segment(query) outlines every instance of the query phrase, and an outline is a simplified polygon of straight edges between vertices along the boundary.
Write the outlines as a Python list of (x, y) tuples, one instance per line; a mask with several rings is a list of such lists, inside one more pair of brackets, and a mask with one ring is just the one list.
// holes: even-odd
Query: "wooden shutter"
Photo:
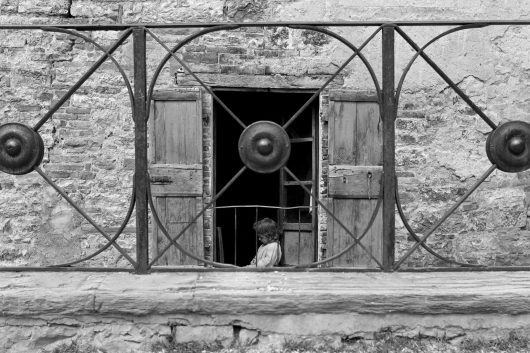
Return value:
[[(329, 164), (328, 195), (331, 199), (330, 210), (358, 239), (366, 227), (376, 206), (379, 193), (382, 173), (382, 123), (376, 96), (346, 92), (331, 92), (328, 115), (329, 127)], [(343, 228), (328, 214), (327, 256), (330, 257), (344, 249), (354, 241)], [(382, 207), (373, 225), (361, 242), (380, 262), (382, 258)], [(334, 266), (376, 267), (375, 263), (361, 247), (355, 246), (352, 250), (332, 262)]]
[[(202, 208), (203, 174), (202, 170), (202, 118), (201, 95), (199, 90), (189, 91), (160, 92), (155, 94), (151, 105), (149, 131), (149, 149), (151, 185), (154, 200), (159, 217), (172, 237), (179, 233), (199, 213)], [(179, 239), (179, 243), (188, 251), (203, 258), (203, 220), (201, 216), (192, 225)], [(196, 260), (182, 254), (174, 245), (158, 261), (157, 265), (188, 265), (197, 264)], [(156, 256), (169, 242), (155, 223), (151, 234), (150, 247), (152, 258)]]

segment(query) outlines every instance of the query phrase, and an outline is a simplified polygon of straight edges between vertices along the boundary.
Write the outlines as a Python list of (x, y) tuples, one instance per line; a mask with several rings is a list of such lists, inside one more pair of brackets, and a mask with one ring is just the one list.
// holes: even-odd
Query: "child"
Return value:
[(279, 242), (279, 232), (275, 221), (269, 218), (265, 218), (256, 222), (255, 222), (253, 227), (257, 234), (258, 238), (262, 244), (258, 249), (257, 254), (247, 267), (271, 267), (276, 266), (279, 264), (282, 254)]

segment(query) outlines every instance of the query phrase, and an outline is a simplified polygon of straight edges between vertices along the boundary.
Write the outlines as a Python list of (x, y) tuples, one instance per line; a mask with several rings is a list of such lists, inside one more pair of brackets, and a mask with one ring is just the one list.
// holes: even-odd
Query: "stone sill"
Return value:
[(0, 272), (1, 317), (23, 317), (52, 314), (77, 315), (121, 315), (136, 316), (159, 315), (225, 315), (250, 314), (254, 315), (343, 314), (351, 313), (380, 315), (405, 313), (414, 315), (459, 314), (500, 314), (517, 315), (530, 313), (530, 272), (518, 271), (474, 272), (404, 272), (392, 273), (370, 272), (248, 272), (202, 271), (158, 272), (147, 275), (139, 275), (123, 272)]

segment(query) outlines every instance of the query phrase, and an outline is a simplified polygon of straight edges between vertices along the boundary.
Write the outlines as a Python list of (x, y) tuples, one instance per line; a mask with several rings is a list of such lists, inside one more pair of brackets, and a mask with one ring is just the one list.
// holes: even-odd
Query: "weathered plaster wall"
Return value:
[[(104, 23), (235, 21), (441, 20), (528, 19), (530, 8), (524, 1), (460, 1), (400, 0), (389, 5), (383, 1), (263, 1), (240, 0), (212, 1), (199, 0), (163, 1), (35, 1), (10, 0), (0, 3), (0, 21), (4, 24), (47, 23)], [(401, 197), (412, 226), (421, 234), (490, 166), (483, 148), (489, 129), (426, 64), (418, 59), (405, 81), (396, 124), (397, 138), (397, 159)], [(101, 67), (41, 130), (46, 148), (43, 169), (110, 233), (116, 230), (124, 216), (130, 199), (134, 162), (133, 129), (127, 92), (115, 67), (109, 61)], [(227, 86), (318, 88), (352, 52), (335, 40), (302, 30), (282, 28), (257, 28), (214, 33), (192, 42), (179, 54), (207, 84)], [(457, 32), (439, 41), (426, 51), (495, 122), (517, 119), (529, 121), (527, 84), (530, 65), (527, 58), (529, 29), (525, 27), (500, 26)], [(34, 173), (20, 177), (0, 174), (0, 264), (50, 264), (77, 258), (98, 248), (105, 240)], [(5, 31), (0, 40), (0, 123), (15, 121), (33, 125), (101, 54), (90, 44), (63, 34), (34, 31)], [(527, 238), (528, 173), (509, 174), (496, 172), (428, 242), (443, 253), (462, 260), (493, 265), (528, 264), (530, 249)], [(356, 58), (329, 87), (360, 90), (374, 90), (367, 69)], [(157, 83), (157, 90), (198, 84), (173, 61), (167, 65)], [(381, 80), (380, 38), (378, 34), (363, 51)], [(414, 52), (397, 35), (396, 44), (397, 79)], [(375, 28), (332, 28), (359, 46)], [(405, 29), (413, 39), (422, 44), (447, 28), (414, 28)], [(129, 39), (114, 55), (131, 77), (132, 43)], [(148, 44), (148, 78), (165, 51), (151, 39)], [(113, 249), (89, 263), (107, 266), (125, 265), (125, 260)], [(194, 30), (155, 30), (162, 39), (171, 46)], [(119, 243), (134, 255), (134, 216)], [(90, 36), (104, 46), (109, 46), (119, 35), (113, 32), (95, 32)], [(397, 253), (401, 253), (412, 244), (398, 220)], [(409, 264), (420, 265), (441, 265), (421, 249)], [(205, 133), (205, 176), (211, 176), (211, 142)], [(209, 96), (205, 95), (205, 127), (211, 125)], [(322, 172), (326, 172), (326, 147), (324, 134)], [(323, 237), (319, 243), (321, 254), (326, 251)], [(211, 238), (210, 230), (205, 232), (207, 245)], [(211, 227), (210, 213), (204, 223)], [(206, 178), (205, 186), (211, 185), (211, 179)], [(205, 200), (211, 197), (206, 187)]]

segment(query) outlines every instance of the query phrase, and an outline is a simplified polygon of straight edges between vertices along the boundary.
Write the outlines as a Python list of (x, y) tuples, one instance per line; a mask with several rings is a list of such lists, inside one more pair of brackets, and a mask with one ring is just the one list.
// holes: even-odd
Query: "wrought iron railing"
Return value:
[[(178, 240), (194, 222), (211, 209), (230, 186), (248, 169), (267, 174), (282, 169), (311, 197), (316, 205), (339, 225), (354, 240), (349, 246), (331, 257), (314, 262), (293, 266), (293, 268), (316, 268), (341, 256), (356, 246), (366, 251), (377, 265), (375, 270), (396, 271), (420, 247), (447, 263), (465, 267), (493, 269), (487, 267), (455, 261), (442, 255), (427, 245), (426, 241), (440, 226), (488, 177), (496, 169), (506, 172), (520, 172), (530, 168), (530, 124), (520, 121), (512, 121), (499, 126), (480, 108), (469, 97), (425, 52), (428, 47), (448, 34), (469, 29), (500, 25), (529, 25), (530, 21), (468, 21), (400, 22), (376, 22), (352, 22), (220, 23), (105, 25), (59, 25), (55, 26), (37, 25), (0, 25), (0, 30), (31, 30), (63, 33), (80, 38), (94, 45), (103, 54), (71, 88), (32, 127), (12, 122), (0, 126), (0, 170), (5, 173), (20, 175), (35, 171), (50, 185), (106, 239), (107, 244), (95, 252), (78, 260), (56, 265), (55, 269), (64, 269), (92, 258), (112, 246), (129, 262), (136, 273), (142, 274), (151, 271), (159, 258), (171, 247), (176, 247), (187, 255), (208, 266), (233, 268), (233, 265), (198, 257), (188, 252), (180, 246)], [(418, 57), (422, 58), (491, 129), (486, 145), (488, 157), (492, 164), (468, 191), (457, 200), (430, 229), (420, 237), (411, 227), (402, 209), (397, 188), (395, 158), (395, 124), (397, 109), (405, 78)], [(383, 173), (378, 203), (363, 233), (356, 234), (342, 223), (319, 197), (317, 189), (310, 190), (285, 164), (289, 156), (288, 138), (285, 131), (326, 89), (356, 56), (360, 59), (370, 74), (380, 107), (383, 129)], [(178, 51), (193, 40), (210, 33), (235, 30), (250, 27), (283, 27), (314, 31), (333, 38), (348, 47), (353, 53), (298, 110), (281, 126), (267, 121), (247, 126), (189, 66), (177, 55)], [(175, 60), (244, 130), (242, 140), (251, 147), (239, 151), (243, 164), (237, 173), (205, 204), (188, 225), (176, 234), (170, 234), (158, 216), (151, 193), (148, 169), (147, 123), (155, 86), (164, 66), (171, 59)], [(118, 69), (128, 93), (135, 127), (135, 166), (131, 200), (126, 217), (114, 235), (110, 235), (73, 201), (63, 189), (38, 166), (42, 163), (44, 145), (39, 130), (99, 67), (107, 60), (112, 61)], [(382, 258), (375, 257), (360, 241), (372, 225), (381, 207), (383, 217)], [(407, 42), (416, 53), (409, 62), (395, 87), (395, 37), (396, 33)], [(415, 243), (401, 258), (395, 260), (395, 207)], [(134, 83), (130, 82), (124, 70), (112, 55), (131, 35), (133, 40), (134, 58)], [(150, 209), (153, 219), (163, 232), (169, 242), (155, 258), (149, 258), (148, 230)], [(382, 80), (381, 84), (371, 64), (363, 54), (363, 50), (380, 32), (382, 36)], [(136, 214), (136, 258), (132, 257), (116, 243), (134, 210)], [(148, 83), (146, 74), (146, 35), (168, 52), (160, 62)], [(407, 27), (453, 26), (421, 47), (406, 32)], [(354, 28), (359, 26), (376, 28), (372, 34), (358, 47), (328, 27)], [(197, 31), (171, 47), (163, 42), (153, 29), (197, 28)], [(122, 31), (118, 39), (107, 49), (83, 33), (92, 31)]]

